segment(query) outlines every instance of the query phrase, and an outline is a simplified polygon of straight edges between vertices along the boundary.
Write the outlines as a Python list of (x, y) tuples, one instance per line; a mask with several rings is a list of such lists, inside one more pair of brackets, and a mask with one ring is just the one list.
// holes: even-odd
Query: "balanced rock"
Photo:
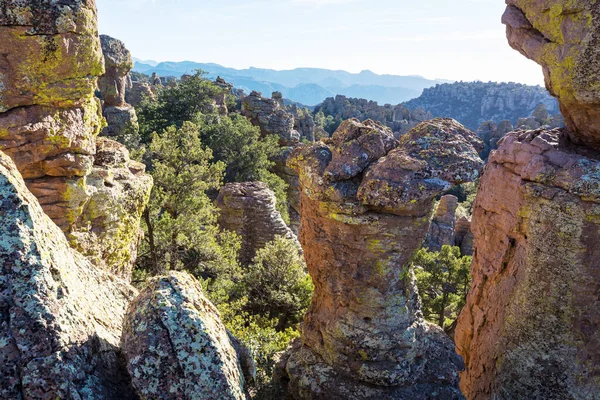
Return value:
[(558, 399), (598, 399), (600, 394), (600, 306), (598, 296), (600, 289), (599, 247), (600, 233), (600, 161), (585, 148), (577, 148), (568, 144), (569, 133), (565, 130), (542, 130), (533, 131), (515, 131), (502, 139), (499, 149), (492, 153), (481, 182), (475, 205), (472, 226), (476, 248), (472, 270), (473, 281), (466, 305), (460, 316), (455, 336), (458, 351), (463, 356), (467, 368), (461, 377), (461, 388), (468, 399), (512, 399), (523, 398)]
[(418, 125), (396, 142), (391, 130), (374, 121), (345, 120), (331, 139), (311, 146), (299, 146), (290, 157), (290, 166), (299, 173), (301, 186), (301, 224), (300, 237), (309, 271), (316, 286), (311, 305), (302, 325), (302, 338), (284, 359), (290, 395), (297, 399), (462, 399), (458, 386), (458, 371), (462, 369), (462, 359), (455, 353), (453, 343), (439, 327), (428, 323), (423, 319), (410, 261), (427, 234), (435, 198), (454, 185), (476, 179), (483, 164), (475, 149), (483, 145), (475, 135), (453, 120), (438, 119)]
[(139, 129), (137, 117), (135, 110), (131, 105), (126, 103), (126, 91), (132, 87), (131, 79), (129, 74), (134, 64), (130, 52), (121, 41), (106, 35), (100, 35), (102, 51), (104, 56), (106, 73), (98, 79), (98, 84), (103, 102), (103, 114), (107, 121), (107, 125), (102, 132), (103, 136), (112, 137), (122, 143), (132, 146), (138, 145), (133, 140)]
[[(66, 2), (25, 0), (16, 2), (0, 0), (0, 53), (7, 55), (0, 60), (0, 149), (12, 158), (31, 192), (37, 197), (42, 208), (68, 236), (74, 247), (84, 249), (89, 245), (77, 242), (77, 236), (70, 233), (93, 227), (95, 237), (107, 239), (97, 243), (99, 254), (106, 254), (110, 263), (116, 261), (113, 255), (120, 254), (127, 259), (117, 260), (116, 265), (130, 262), (132, 238), (123, 237), (132, 230), (113, 229), (114, 223), (99, 223), (103, 218), (108, 221), (121, 213), (117, 210), (106, 209), (103, 215), (93, 215), (94, 223), (83, 214), (98, 191), (111, 191), (98, 186), (99, 180), (94, 174), (101, 168), (108, 175), (117, 175), (124, 185), (139, 185), (139, 178), (125, 183), (125, 176), (118, 171), (112, 171), (97, 158), (96, 137), (104, 126), (99, 100), (94, 95), (97, 78), (105, 73), (97, 27), (95, 2), (91, 1), (76, 1)], [(144, 196), (137, 196), (135, 210), (143, 208), (146, 200)], [(113, 100), (122, 98), (122, 91), (115, 90)], [(145, 191), (149, 190), (149, 181), (145, 179)], [(105, 186), (111, 186), (109, 177)], [(116, 245), (124, 247), (117, 250)]]
[(213, 400), (246, 399), (243, 374), (238, 357), (220, 317), (218, 310), (204, 297), (200, 283), (188, 274), (179, 272), (171, 272), (169, 276), (153, 278), (129, 306), (125, 320), (121, 344), (133, 385), (140, 397), (148, 399), (198, 399)]
[(523, 0), (507, 0), (507, 7), (501, 21), (507, 26), (507, 36), (509, 43), (513, 48), (542, 66), (544, 73), (546, 85), (552, 95), (558, 98), (562, 114), (569, 129), (567, 135), (574, 143), (600, 148), (600, 87), (597, 83), (600, 72), (600, 11), (597, 2), (581, 0), (569, 1), (547, 0), (533, 1)]
[(0, 209), (3, 215), (0, 219), (0, 256), (0, 399), (135, 399), (126, 371), (121, 368), (119, 345), (125, 309), (137, 291), (123, 281), (95, 267), (84, 257), (71, 249), (63, 233), (44, 213), (37, 200), (29, 191), (11, 159), (0, 151)]
[(251, 263), (257, 251), (263, 248), (277, 236), (281, 236), (293, 240), (297, 240), (295, 235), (285, 223), (276, 207), (276, 201), (275, 194), (262, 182), (249, 182), (245, 183), (230, 183), (223, 186), (215, 203), (220, 210), (219, 221), (220, 228), (237, 233), (242, 238), (242, 247), (240, 251), (240, 260), (242, 264), (247, 265)]
[(293, 115), (284, 110), (276, 99), (263, 98), (261, 93), (253, 91), (250, 95), (242, 99), (242, 114), (248, 118), (255, 126), (259, 126), (263, 135), (269, 135), (273, 134), (278, 136), (280, 145), (285, 146), (296, 145), (299, 141), (300, 137), (298, 132), (294, 130), (294, 119)]
[(432, 220), (429, 232), (427, 235), (425, 242), (425, 246), (431, 251), (440, 251), (443, 245), (447, 245), (454, 246), (455, 242), (455, 230), (456, 218), (455, 216), (458, 205), (458, 197), (451, 195), (446, 195), (441, 197)]

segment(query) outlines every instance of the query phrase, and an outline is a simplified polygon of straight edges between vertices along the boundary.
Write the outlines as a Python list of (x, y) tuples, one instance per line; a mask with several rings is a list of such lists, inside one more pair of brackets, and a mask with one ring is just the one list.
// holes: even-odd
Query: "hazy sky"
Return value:
[(181, 61), (214, 62), (228, 67), (245, 68), (252, 66), (261, 68), (288, 69), (299, 67), (316, 67), (357, 72), (367, 69), (380, 74), (415, 75), (456, 80), (513, 81), (531, 84), (544, 84), (540, 67), (522, 56), (508, 46), (500, 19), (505, 6), (502, 0), (225, 0), (97, 0), (101, 32), (123, 40), (136, 58), (160, 61)]

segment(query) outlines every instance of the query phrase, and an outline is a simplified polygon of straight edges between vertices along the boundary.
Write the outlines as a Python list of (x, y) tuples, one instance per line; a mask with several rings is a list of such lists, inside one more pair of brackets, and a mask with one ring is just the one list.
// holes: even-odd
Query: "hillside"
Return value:
[(274, 91), (280, 91), (285, 98), (311, 106), (319, 104), (327, 98), (342, 95), (353, 97), (364, 98), (384, 104), (397, 104), (419, 96), (425, 88), (447, 82), (443, 80), (431, 80), (418, 76), (379, 75), (367, 70), (354, 74), (348, 72), (314, 68), (299, 68), (291, 70), (279, 71), (252, 67), (247, 69), (239, 70), (211, 63), (199, 63), (187, 61), (181, 62), (144, 62), (137, 60), (134, 67), (134, 71), (149, 74), (155, 72), (161, 76), (174, 76), (179, 77), (184, 74), (189, 74), (198, 69), (206, 71), (209, 78), (214, 79), (219, 76), (249, 93), (253, 90), (268, 94)]
[(489, 121), (499, 122), (503, 120), (510, 120), (514, 126), (519, 118), (528, 118), (539, 104), (544, 104), (550, 114), (559, 114), (558, 103), (545, 89), (539, 86), (532, 86), (511, 82), (507, 83), (483, 82), (476, 82), (460, 82), (441, 84), (424, 90), (421, 96), (404, 103), (405, 108), (413, 109), (422, 108), (431, 113), (433, 117), (451, 117), (473, 130), (477, 129), (482, 122)]

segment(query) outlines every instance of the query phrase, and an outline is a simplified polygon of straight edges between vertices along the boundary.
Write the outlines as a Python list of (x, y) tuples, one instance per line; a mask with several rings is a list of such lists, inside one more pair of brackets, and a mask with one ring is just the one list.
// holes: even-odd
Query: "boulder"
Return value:
[(462, 256), (472, 256), (473, 254), (474, 237), (471, 228), (471, 220), (464, 216), (456, 221), (455, 230), (455, 245), (460, 247)]
[(345, 121), (331, 139), (309, 146), (299, 146), (292, 154), (288, 164), (299, 173), (301, 188), (301, 220), (300, 239), (315, 289), (311, 305), (302, 325), (302, 336), (281, 363), (290, 396), (296, 399), (462, 399), (458, 386), (458, 371), (462, 369), (462, 361), (454, 351), (454, 345), (442, 329), (423, 320), (410, 260), (421, 245), (428, 231), (435, 198), (453, 186), (476, 178), (483, 164), (476, 153), (481, 144), (476, 136), (455, 121), (439, 119), (420, 124), (396, 142), (390, 129), (372, 121), (361, 123), (357, 120)]
[(129, 302), (136, 294), (136, 290), (123, 281), (95, 267), (83, 256), (71, 249), (63, 233), (44, 213), (37, 200), (29, 191), (11, 159), (0, 151), (0, 207), (2, 214), (0, 221), (0, 323), (0, 399), (135, 399), (127, 373), (122, 367), (119, 343), (125, 310)]
[(145, 98), (155, 100), (156, 96), (149, 83), (145, 82), (133, 81), (131, 88), (126, 90), (126, 102), (135, 107), (139, 106)]
[(557, 98), (568, 129), (567, 135), (573, 143), (594, 147), (600, 147), (600, 88), (597, 84), (597, 78), (600, 74), (600, 10), (597, 3), (583, 0), (568, 1), (560, 0), (506, 0), (507, 7), (501, 21), (506, 25), (507, 38), (511, 47), (542, 66), (547, 89)]
[(250, 265), (257, 251), (273, 240), (276, 236), (280, 236), (297, 241), (296, 237), (283, 220), (280, 214), (276, 209), (276, 199), (274, 193), (262, 182), (248, 182), (246, 183), (230, 183), (223, 186), (215, 203), (220, 210), (218, 222), (222, 229), (237, 233), (242, 238), (242, 246), (240, 250), (240, 262), (244, 265)]
[(476, 248), (472, 269), (473, 280), (466, 304), (459, 318), (455, 336), (457, 348), (465, 360), (466, 370), (461, 377), (461, 388), (468, 399), (505, 399), (528, 398), (559, 399), (597, 399), (600, 392), (598, 378), (600, 370), (600, 270), (598, 266), (600, 229), (600, 162), (586, 149), (568, 144), (569, 132), (565, 130), (540, 130), (533, 131), (515, 131), (502, 139), (499, 149), (491, 155), (482, 179), (474, 208), (472, 227)]
[(153, 278), (129, 306), (125, 320), (121, 344), (128, 370), (132, 378), (132, 384), (141, 398), (226, 400), (233, 399), (237, 400), (246, 399), (243, 374), (240, 362), (217, 310), (205, 297), (199, 282), (185, 272), (171, 272), (169, 276)]
[(431, 251), (439, 252), (443, 245), (455, 246), (455, 230), (456, 218), (455, 216), (458, 205), (458, 197), (451, 195), (446, 195), (441, 197), (432, 220), (429, 231), (425, 240), (425, 246)]

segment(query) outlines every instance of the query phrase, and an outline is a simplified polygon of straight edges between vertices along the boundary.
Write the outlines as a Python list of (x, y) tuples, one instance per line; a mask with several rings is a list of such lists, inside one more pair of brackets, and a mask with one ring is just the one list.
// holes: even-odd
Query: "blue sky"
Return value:
[(123, 40), (136, 58), (160, 61), (184, 61), (212, 62), (235, 68), (257, 67), (261, 68), (288, 69), (299, 67), (317, 67), (357, 72), (368, 69), (380, 74), (415, 75), (456, 80), (513, 81), (531, 84), (544, 84), (541, 67), (526, 59), (508, 46), (500, 19), (505, 6), (502, 0), (215, 0), (97, 0), (101, 32)]

